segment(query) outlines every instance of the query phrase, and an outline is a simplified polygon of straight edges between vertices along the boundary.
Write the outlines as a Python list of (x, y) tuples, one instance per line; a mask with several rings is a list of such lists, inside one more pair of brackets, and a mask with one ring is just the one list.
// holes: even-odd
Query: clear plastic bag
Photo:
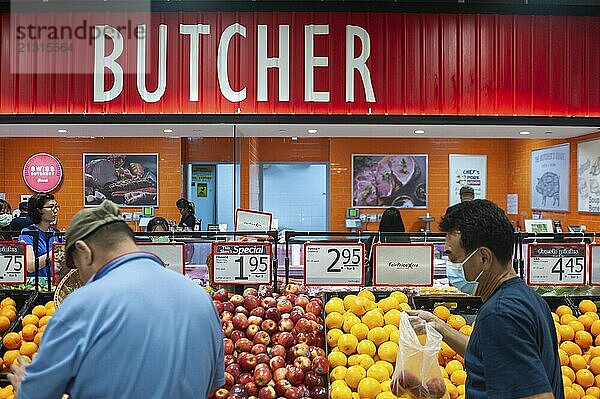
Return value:
[(397, 359), (392, 379), (392, 390), (396, 395), (416, 399), (431, 399), (450, 398), (438, 364), (438, 355), (443, 337), (423, 320), (417, 317), (409, 317), (406, 312), (401, 313)]

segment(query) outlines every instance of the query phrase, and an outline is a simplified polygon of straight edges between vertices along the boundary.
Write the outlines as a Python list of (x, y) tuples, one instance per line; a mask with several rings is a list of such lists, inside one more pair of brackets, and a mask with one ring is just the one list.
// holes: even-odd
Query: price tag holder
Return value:
[(212, 282), (218, 284), (247, 285), (262, 285), (271, 284), (272, 280), (272, 255), (270, 243), (250, 242), (216, 242), (212, 244), (213, 262), (213, 270), (211, 278)]
[(373, 244), (373, 283), (377, 286), (433, 286), (434, 262), (434, 244), (384, 243)]
[(530, 244), (528, 250), (528, 257), (527, 284), (534, 286), (554, 285), (565, 286), (584, 286), (586, 282), (586, 244), (547, 244)]
[(365, 251), (363, 243), (347, 243), (315, 242), (313, 243), (305, 243), (304, 248), (304, 282), (306, 286), (359, 286), (364, 285), (364, 253)]
[(26, 244), (18, 242), (0, 242), (0, 284), (24, 284), (26, 281)]
[(589, 258), (589, 285), (594, 286), (600, 286), (600, 245), (596, 244), (590, 245)]

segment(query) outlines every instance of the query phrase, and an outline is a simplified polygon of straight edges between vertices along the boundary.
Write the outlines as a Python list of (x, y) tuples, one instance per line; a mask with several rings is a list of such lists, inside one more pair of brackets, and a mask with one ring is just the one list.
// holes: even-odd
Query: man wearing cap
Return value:
[(474, 193), (474, 189), (471, 187), (467, 185), (463, 186), (462, 186), (459, 192), (460, 200), (461, 202), (470, 201), (474, 200), (475, 195)]
[(77, 268), (84, 285), (66, 298), (47, 325), (39, 350), (32, 363), (24, 367), (22, 358), (9, 377), (20, 399), (47, 398), (59, 398), (66, 392), (73, 398), (204, 398), (224, 383), (224, 356), (220, 321), (210, 298), (203, 289), (185, 277), (165, 268), (161, 260), (154, 255), (140, 251), (135, 244), (132, 231), (123, 220), (117, 206), (106, 199), (99, 207), (81, 210), (74, 216), (66, 232), (65, 252), (68, 266)]

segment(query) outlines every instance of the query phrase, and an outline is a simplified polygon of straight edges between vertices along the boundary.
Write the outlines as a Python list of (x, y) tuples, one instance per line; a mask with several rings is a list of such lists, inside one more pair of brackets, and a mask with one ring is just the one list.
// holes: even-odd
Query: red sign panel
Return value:
[(23, 177), (25, 182), (30, 189), (36, 192), (41, 193), (51, 192), (59, 186), (63, 177), (63, 171), (62, 166), (58, 160), (50, 154), (44, 153), (39, 153), (30, 157), (26, 162), (23, 168)]

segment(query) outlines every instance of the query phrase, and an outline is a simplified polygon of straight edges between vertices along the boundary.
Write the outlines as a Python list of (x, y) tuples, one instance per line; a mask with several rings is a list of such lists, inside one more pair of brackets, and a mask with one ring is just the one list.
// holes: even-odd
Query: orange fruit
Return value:
[(46, 310), (45, 306), (41, 305), (37, 305), (32, 309), (31, 313), (39, 318), (41, 318), (46, 315)]
[(569, 357), (575, 354), (582, 355), (582, 350), (578, 345), (573, 342), (569, 341), (564, 342), (560, 344), (560, 349), (562, 349), (566, 352)]
[(560, 349), (558, 350), (560, 362), (561, 366), (568, 366), (569, 362), (569, 357), (566, 352), (562, 349)]
[(19, 351), (22, 355), (31, 357), (35, 353), (37, 352), (38, 348), (38, 347), (35, 343), (31, 342), (23, 342), (23, 343), (20, 348)]
[(590, 333), (591, 331), (592, 335), (596, 336), (600, 335), (600, 320), (597, 320), (593, 322), (590, 328)]
[(578, 384), (574, 382), (573, 383), (571, 387), (575, 390), (580, 398), (585, 395), (585, 390)]
[(597, 311), (597, 307), (595, 303), (593, 301), (589, 300), (582, 300), (579, 304), (578, 309), (579, 309), (581, 313), (591, 312), (596, 313)]
[(600, 346), (594, 346), (589, 349), (590, 357), (593, 358), (600, 356)]
[(562, 341), (568, 341), (573, 340), (574, 336), (575, 336), (575, 332), (571, 326), (567, 325), (560, 325), (557, 329)]
[(360, 382), (358, 386), (358, 393), (361, 399), (375, 399), (381, 391), (381, 387), (380, 383), (376, 379), (369, 377), (363, 378)]
[(18, 333), (12, 332), (7, 334), (6, 334), (3, 339), (3, 343), (6, 348), (10, 350), (14, 350), (19, 348), (22, 340), (20, 335)]
[(552, 312), (551, 313), (552, 317), (554, 321), (555, 322), (559, 322), (559, 320), (560, 320), (558, 315), (556, 313)]
[(596, 398), (599, 398), (600, 396), (600, 388), (593, 386), (586, 389), (586, 395), (590, 395)]
[(590, 333), (582, 330), (583, 331), (577, 331), (575, 335), (575, 343), (581, 347), (583, 349), (587, 349), (592, 345), (593, 341), (593, 339)]
[(587, 368), (587, 363), (583, 356), (575, 354), (571, 356), (570, 357), (569, 365), (572, 370), (576, 372), (578, 370)]
[(583, 314), (590, 317), (594, 320), (600, 320), (600, 316), (595, 312), (586, 312)]
[(600, 388), (600, 375), (596, 375), (595, 378), (595, 384), (594, 384), (595, 386)]
[(38, 332), (35, 336), (33, 342), (39, 346), (40, 344), (43, 333), (44, 332)]
[(564, 393), (565, 395), (565, 399), (580, 399), (579, 393), (573, 388), (569, 386), (568, 385), (565, 389)]
[(565, 305), (561, 305), (559, 306), (558, 306), (555, 312), (559, 317), (561, 317), (565, 314), (570, 314), (572, 315), (573, 313), (571, 308)]
[(452, 360), (447, 363), (446, 368), (447, 375), (451, 376), (455, 371), (460, 370), (464, 370), (464, 368), (462, 364), (457, 360)]
[(576, 375), (574, 371), (568, 366), (561, 366), (561, 371), (562, 375), (568, 377), (572, 382), (575, 381)]
[(560, 319), (560, 324), (567, 324), (572, 321), (576, 321), (577, 319), (576, 317), (571, 314), (564, 314)]
[[(576, 381), (581, 387), (586, 388), (593, 386), (595, 381), (594, 376), (589, 370), (585, 369), (582, 369), (577, 371), (576, 376)], [(585, 391), (581, 393), (585, 394)]]
[(568, 323), (569, 327), (570, 325), (576, 333), (579, 331), (585, 331), (585, 329), (583, 325), (580, 321), (576, 320), (573, 320)]
[(8, 305), (17, 307), (16, 306), (16, 303), (12, 298), (9, 297), (5, 298), (0, 302), (0, 307), (4, 307)]
[(0, 316), (0, 333), (1, 333), (7, 330), (10, 325), (11, 322), (9, 318), (5, 316)]
[(578, 321), (582, 323), (586, 331), (589, 331), (591, 326), (595, 320), (589, 316), (585, 314), (578, 317)]
[(52, 316), (55, 312), (56, 309), (53, 306), (52, 308), (48, 308), (46, 312), (46, 316)]
[(460, 332), (468, 336), (470, 336), (473, 330), (473, 327), (469, 326), (470, 325), (465, 325), (459, 329), (459, 333)]
[(444, 356), (448, 358), (453, 358), (456, 354), (456, 352), (447, 344), (443, 341), (442, 340), (441, 345), (440, 353)]
[(581, 399), (597, 399), (597, 396), (589, 395), (587, 394), (583, 396), (582, 395)]
[(434, 308), (433, 313), (433, 314), (439, 318), (444, 321), (447, 321), (448, 319), (451, 315), (450, 311), (447, 307), (443, 306), (438, 306)]
[(389, 361), (390, 363), (395, 362), (399, 348), (397, 344), (393, 342), (389, 341), (381, 344), (378, 349), (378, 354), (381, 360)]
[(14, 363), (16, 359), (20, 356), (20, 354), (19, 350), (13, 349), (15, 350), (10, 350), (6, 351), (3, 357), (3, 361), (4, 365), (8, 367)]
[(593, 357), (595, 358), (591, 358), (589, 364), (589, 370), (595, 375), (599, 375), (600, 373), (600, 357)]
[(463, 316), (457, 315), (452, 315), (448, 318), (447, 322), (450, 326), (456, 330), (461, 330), (459, 329), (466, 325), (466, 321)]
[(32, 342), (35, 337), (35, 336), (38, 332), (38, 327), (37, 327), (33, 324), (29, 324), (24, 326), (21, 332), (24, 340), (27, 341)]
[(564, 374), (562, 374), (562, 377), (563, 387), (570, 387), (572, 386), (572, 382), (569, 377)]
[(22, 318), (22, 325), (24, 326), (29, 324), (33, 324), (37, 327), (39, 323), (39, 318), (36, 316), (32, 314), (29, 314)]
[(0, 309), (0, 316), (4, 316), (10, 319), (11, 321), (15, 319), (16, 315), (16, 311), (9, 307), (4, 308)]
[(51, 318), (51, 316), (44, 316), (40, 319), (39, 323), (39, 327), (46, 325)]
[(463, 370), (456, 370), (450, 377), (450, 379), (456, 386), (463, 385), (466, 383), (467, 373)]

